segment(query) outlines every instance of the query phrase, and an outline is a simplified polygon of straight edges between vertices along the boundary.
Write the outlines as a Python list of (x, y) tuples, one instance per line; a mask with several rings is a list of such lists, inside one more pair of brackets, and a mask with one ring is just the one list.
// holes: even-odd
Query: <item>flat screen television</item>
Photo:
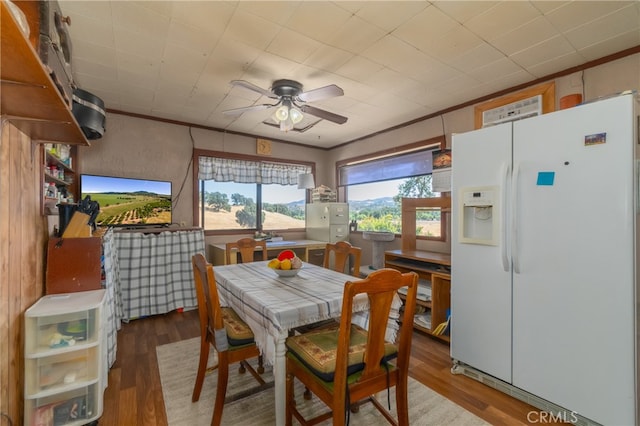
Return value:
[(80, 180), (82, 199), (89, 195), (92, 201), (97, 201), (100, 206), (100, 212), (95, 221), (96, 225), (101, 226), (127, 227), (150, 226), (169, 226), (172, 222), (172, 185), (170, 181), (164, 181), (83, 174)]

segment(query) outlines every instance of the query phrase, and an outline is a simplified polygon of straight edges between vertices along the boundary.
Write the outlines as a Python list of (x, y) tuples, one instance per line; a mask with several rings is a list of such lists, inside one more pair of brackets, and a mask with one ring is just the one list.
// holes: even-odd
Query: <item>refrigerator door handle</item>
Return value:
[(511, 249), (513, 265), (513, 272), (519, 274), (520, 272), (519, 250), (518, 243), (518, 229), (519, 225), (518, 220), (518, 185), (520, 170), (520, 165), (518, 162), (514, 168), (512, 186), (511, 194), (512, 194), (511, 200), (512, 210), (511, 208), (512, 218), (512, 249)]
[(501, 256), (503, 268), (504, 272), (509, 272), (510, 267), (509, 260), (507, 253), (507, 230), (509, 225), (507, 222), (507, 211), (508, 207), (506, 202), (507, 198), (508, 182), (509, 176), (511, 169), (509, 164), (503, 164), (502, 169), (502, 222), (501, 231), (502, 235), (501, 242)]

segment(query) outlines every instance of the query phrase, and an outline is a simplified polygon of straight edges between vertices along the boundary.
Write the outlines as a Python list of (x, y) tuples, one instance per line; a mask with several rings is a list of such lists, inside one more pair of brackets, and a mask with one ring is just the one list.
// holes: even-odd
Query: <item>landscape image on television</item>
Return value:
[(92, 201), (97, 201), (100, 206), (100, 212), (96, 219), (96, 225), (105, 226), (167, 225), (172, 223), (171, 182), (150, 180), (90, 175), (81, 175), (81, 188), (82, 200), (88, 195)]

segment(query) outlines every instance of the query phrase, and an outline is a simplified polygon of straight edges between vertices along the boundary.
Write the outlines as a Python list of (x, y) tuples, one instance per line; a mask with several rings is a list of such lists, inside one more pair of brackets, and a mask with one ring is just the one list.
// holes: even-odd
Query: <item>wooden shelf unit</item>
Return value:
[(437, 326), (447, 320), (447, 311), (450, 307), (450, 271), (451, 263), (449, 254), (416, 250), (391, 250), (385, 252), (385, 267), (392, 268), (404, 273), (412, 271), (417, 273), (421, 279), (431, 282), (431, 297), (429, 301), (416, 300), (418, 305), (431, 312), (431, 327), (427, 328), (414, 322), (414, 328), (445, 341), (449, 342), (449, 336), (432, 334)]
[[(431, 313), (431, 326), (428, 328), (414, 322), (414, 328), (449, 343), (449, 335), (433, 334), (438, 326), (447, 321), (447, 312), (450, 308), (450, 291), (451, 287), (450, 278), (451, 261), (450, 254), (421, 250), (417, 250), (416, 222), (417, 216), (417, 211), (425, 209), (439, 210), (443, 213), (449, 212), (451, 207), (451, 198), (448, 196), (428, 198), (402, 198), (402, 250), (385, 251), (385, 267), (393, 268), (403, 272), (413, 271), (417, 273), (421, 280), (429, 281), (431, 285), (431, 297), (429, 301), (417, 300), (417, 305), (423, 307)], [(440, 220), (445, 220), (443, 214)]]
[(89, 143), (73, 115), (71, 107), (63, 98), (32, 45), (22, 32), (5, 3), (0, 1), (0, 20), (2, 24), (0, 52), (0, 77), (1, 85), (0, 108), (2, 118), (6, 119), (37, 143), (58, 142), (67, 144), (88, 146)]
[[(44, 187), (44, 183), (53, 183), (59, 191), (63, 188), (66, 188), (68, 195), (73, 197), (73, 203), (80, 202), (79, 181), (79, 175), (76, 169), (78, 160), (77, 157), (77, 147), (73, 145), (70, 146), (70, 157), (72, 161), (70, 165), (61, 160), (59, 157), (47, 151), (42, 144), (42, 148), (44, 155), (44, 167), (42, 179), (43, 185), (42, 184), (43, 192), (42, 196), (43, 200), (43, 213), (46, 213), (46, 207), (49, 203), (54, 206), (58, 203), (58, 199), (46, 196)], [(46, 168), (52, 166), (64, 170), (64, 180), (57, 177), (46, 171)]]

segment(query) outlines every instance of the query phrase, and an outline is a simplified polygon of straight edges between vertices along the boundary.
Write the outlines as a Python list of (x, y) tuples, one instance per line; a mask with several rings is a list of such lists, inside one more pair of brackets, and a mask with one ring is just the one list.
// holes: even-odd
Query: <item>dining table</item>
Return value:
[[(253, 331), (258, 346), (266, 363), (273, 367), (275, 403), (275, 416), (277, 425), (285, 425), (285, 387), (286, 365), (285, 359), (286, 349), (285, 342), (291, 331), (301, 326), (333, 318), (340, 318), (345, 282), (359, 279), (353, 276), (304, 262), (296, 276), (283, 278), (267, 266), (267, 261), (219, 266), (214, 266), (214, 272), (221, 304), (232, 307)], [(354, 315), (353, 322), (367, 329), (368, 323), (368, 298), (363, 294), (355, 299), (353, 307)], [(395, 298), (387, 328), (386, 340), (395, 341), (401, 304), (400, 298)]]

